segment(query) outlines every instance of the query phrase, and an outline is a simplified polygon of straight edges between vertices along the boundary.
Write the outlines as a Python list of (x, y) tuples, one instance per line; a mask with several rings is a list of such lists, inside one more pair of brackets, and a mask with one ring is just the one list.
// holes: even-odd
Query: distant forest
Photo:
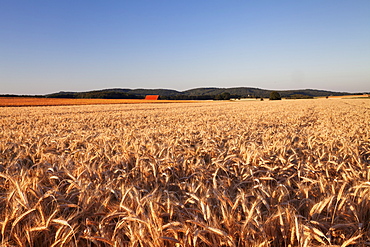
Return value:
[[(91, 98), (114, 99), (144, 99), (146, 95), (160, 95), (159, 99), (170, 100), (226, 100), (232, 98), (236, 99), (245, 98), (268, 98), (273, 90), (245, 87), (239, 87), (235, 88), (197, 88), (184, 91), (179, 91), (167, 89), (108, 89), (80, 92), (63, 92), (65, 91), (44, 95), (0, 95), (0, 97), (34, 97), (57, 98)], [(356, 93), (338, 92), (321, 90), (307, 89), (301, 90), (284, 90), (276, 91), (284, 98), (298, 99), (305, 98), (349, 95), (362, 94), (360, 93)]]

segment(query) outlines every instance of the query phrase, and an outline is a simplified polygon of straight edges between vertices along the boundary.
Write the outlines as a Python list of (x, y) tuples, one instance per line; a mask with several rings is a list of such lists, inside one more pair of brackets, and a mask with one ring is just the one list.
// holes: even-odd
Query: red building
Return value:
[(160, 95), (146, 95), (145, 100), (158, 100), (159, 96)]

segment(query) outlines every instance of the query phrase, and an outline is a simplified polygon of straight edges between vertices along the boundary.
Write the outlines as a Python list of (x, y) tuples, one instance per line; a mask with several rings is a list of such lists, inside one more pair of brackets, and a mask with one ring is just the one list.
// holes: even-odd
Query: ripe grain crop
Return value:
[(197, 101), (185, 100), (156, 100), (134, 99), (97, 99), (79, 98), (75, 99), (65, 98), (46, 98), (24, 97), (0, 97), (0, 107), (8, 107), (13, 106), (11, 107), (34, 106), (55, 106), (78, 105), (89, 105), (112, 104), (127, 104), (150, 103), (171, 103), (180, 102), (184, 103), (191, 102), (195, 102)]
[(321, 99), (315, 100), (221, 102), (185, 104), (151, 104), (0, 108), (0, 246), (365, 246), (370, 245), (370, 101), (363, 99)]

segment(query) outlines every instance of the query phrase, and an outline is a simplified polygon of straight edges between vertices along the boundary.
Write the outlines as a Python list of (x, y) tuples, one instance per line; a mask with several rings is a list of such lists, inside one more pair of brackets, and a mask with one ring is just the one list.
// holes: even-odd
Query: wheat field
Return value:
[(0, 97), (0, 107), (13, 107), (36, 106), (58, 106), (81, 105), (90, 105), (113, 104), (127, 104), (160, 103), (168, 103), (179, 102), (184, 103), (195, 102), (190, 100), (156, 100), (134, 99), (101, 99), (93, 98), (95, 99), (85, 98), (48, 98), (26, 97)]
[(0, 246), (274, 246), (370, 246), (370, 99), (318, 99), (303, 100), (153, 104), (63, 106), (0, 108)]

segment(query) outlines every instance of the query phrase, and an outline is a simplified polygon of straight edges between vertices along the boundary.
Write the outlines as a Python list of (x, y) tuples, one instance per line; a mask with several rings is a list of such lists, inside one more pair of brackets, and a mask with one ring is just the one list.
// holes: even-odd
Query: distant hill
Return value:
[[(30, 97), (65, 98), (100, 98), (123, 99), (138, 99), (145, 98), (146, 95), (160, 95), (160, 99), (189, 99), (200, 100), (217, 99), (220, 94), (230, 94), (231, 98), (267, 98), (273, 90), (247, 87), (223, 88), (211, 88), (196, 88), (183, 91), (179, 91), (168, 89), (126, 89), (118, 88), (98, 90), (82, 92), (63, 92), (65, 91), (44, 95), (27, 96)], [(277, 90), (283, 98), (308, 98), (317, 97), (336, 96), (351, 95), (351, 93), (311, 89), (301, 89), (299, 90)], [(20, 97), (20, 95), (0, 95), (3, 97)], [(353, 95), (362, 93), (352, 93)]]
[[(190, 95), (201, 95), (205, 94), (212, 95), (217, 95), (226, 92), (232, 95), (237, 95), (243, 98), (250, 97), (269, 97), (270, 93), (275, 90), (269, 90), (257, 88), (241, 87), (235, 88), (198, 88), (184, 91), (185, 94)], [(289, 97), (293, 95), (301, 95), (315, 97), (336, 96), (349, 95), (352, 93), (344, 92), (338, 92), (321, 90), (309, 89), (303, 89), (299, 90), (276, 90), (283, 97)]]

